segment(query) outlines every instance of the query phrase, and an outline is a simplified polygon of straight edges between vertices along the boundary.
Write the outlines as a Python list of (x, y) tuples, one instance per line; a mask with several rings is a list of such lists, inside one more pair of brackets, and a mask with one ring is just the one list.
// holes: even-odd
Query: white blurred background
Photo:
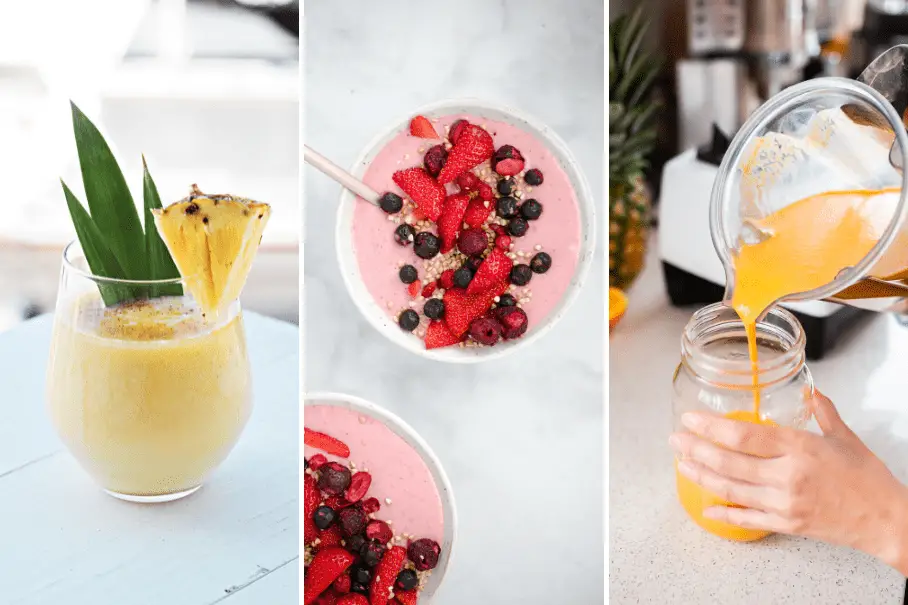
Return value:
[(243, 296), (244, 307), (293, 322), (298, 322), (299, 170), (299, 111), (298, 2), (213, 0), (5, 0), (0, 7), (0, 332), (31, 315), (53, 310), (62, 248), (74, 235), (59, 182), (61, 177), (84, 201), (68, 101), (73, 100), (101, 129), (118, 159), (137, 204), (141, 204), (141, 157), (144, 153), (165, 205), (184, 196), (193, 182), (207, 192), (240, 194), (273, 204), (273, 214), (261, 252)]

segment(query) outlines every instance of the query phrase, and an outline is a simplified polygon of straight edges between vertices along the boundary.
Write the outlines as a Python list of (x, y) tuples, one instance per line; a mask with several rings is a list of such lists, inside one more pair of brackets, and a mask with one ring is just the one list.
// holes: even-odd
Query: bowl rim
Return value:
[(574, 189), (580, 215), (581, 239), (577, 265), (571, 283), (552, 312), (528, 334), (518, 340), (502, 342), (493, 347), (448, 347), (426, 350), (421, 339), (411, 338), (405, 340), (393, 337), (390, 329), (400, 331), (383, 310), (381, 318), (369, 308), (369, 302), (378, 306), (374, 300), (362, 301), (354, 295), (355, 287), (363, 284), (357, 267), (353, 267), (356, 277), (347, 269), (344, 259), (347, 250), (344, 244), (351, 241), (350, 231), (343, 228), (345, 214), (356, 201), (357, 195), (341, 187), (335, 223), (335, 244), (337, 261), (346, 290), (361, 314), (372, 327), (396, 345), (420, 357), (448, 363), (473, 364), (500, 358), (527, 347), (549, 332), (573, 306), (587, 280), (596, 251), (597, 218), (593, 194), (585, 174), (564, 140), (552, 129), (539, 119), (504, 104), (472, 97), (458, 97), (445, 99), (418, 107), (379, 131), (357, 156), (349, 171), (357, 177), (366, 167), (366, 158), (405, 126), (414, 115), (464, 113), (469, 113), (469, 108), (498, 112), (530, 128), (529, 133), (542, 141), (561, 163)]
[(399, 416), (377, 404), (357, 396), (338, 392), (321, 391), (303, 394), (303, 416), (305, 416), (305, 407), (320, 405), (350, 409), (377, 419), (414, 449), (428, 466), (436, 485), (445, 515), (445, 539), (448, 543), (447, 549), (443, 550), (437, 566), (432, 572), (431, 578), (439, 577), (432, 593), (427, 595), (430, 600), (434, 598), (443, 584), (453, 559), (458, 532), (458, 519), (456, 502), (453, 488), (440, 460), (422, 436)]

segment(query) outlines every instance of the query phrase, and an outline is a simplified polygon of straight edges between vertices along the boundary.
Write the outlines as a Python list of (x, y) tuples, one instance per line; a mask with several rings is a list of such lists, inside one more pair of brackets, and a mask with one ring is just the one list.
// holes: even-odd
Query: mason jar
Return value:
[[(813, 382), (806, 364), (804, 331), (795, 317), (785, 309), (774, 306), (756, 326), (757, 360), (753, 365), (748, 352), (748, 343), (744, 326), (734, 310), (725, 303), (715, 303), (696, 312), (683, 330), (681, 346), (681, 361), (674, 374), (672, 400), (675, 431), (685, 431), (680, 418), (685, 412), (706, 411), (730, 418), (763, 424), (803, 428), (811, 416), (807, 402), (813, 393)], [(710, 506), (737, 506), (714, 496), (676, 471), (677, 493), (681, 504), (693, 521), (710, 533), (734, 541), (753, 541), (767, 536), (770, 532), (742, 528), (703, 517), (703, 511)]]

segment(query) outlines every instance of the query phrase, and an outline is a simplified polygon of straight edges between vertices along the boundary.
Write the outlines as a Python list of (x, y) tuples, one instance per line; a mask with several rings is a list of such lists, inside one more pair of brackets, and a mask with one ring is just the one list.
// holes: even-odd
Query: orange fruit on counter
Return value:
[(628, 301), (627, 297), (620, 289), (609, 287), (609, 330), (611, 331), (618, 323), (625, 313), (628, 305)]

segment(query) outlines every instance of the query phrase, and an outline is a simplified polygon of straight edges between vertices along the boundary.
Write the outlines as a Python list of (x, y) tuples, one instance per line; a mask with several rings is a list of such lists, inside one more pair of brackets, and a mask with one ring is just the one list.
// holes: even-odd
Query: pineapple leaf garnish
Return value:
[[(149, 272), (153, 280), (169, 279), (180, 275), (178, 270), (166, 246), (155, 228), (153, 210), (164, 208), (143, 154), (142, 160), (143, 166), (143, 189), (145, 236), (145, 253), (148, 260)], [(173, 295), (177, 296), (182, 294), (182, 287), (178, 284), (157, 286), (151, 294), (152, 297)]]
[[(61, 181), (68, 208), (80, 243), (90, 269), (95, 276), (126, 280), (146, 281), (179, 278), (179, 274), (167, 249), (156, 230), (151, 213), (152, 209), (161, 207), (160, 197), (143, 158), (144, 178), (145, 225), (144, 230), (137, 209), (122, 172), (105, 140), (96, 127), (75, 104), (71, 104), (74, 132), (88, 208), (84, 207), (66, 184)], [(104, 303), (109, 306), (123, 301), (167, 295), (181, 295), (182, 289), (179, 285), (152, 288), (142, 285), (130, 285), (101, 282), (99, 287)]]

